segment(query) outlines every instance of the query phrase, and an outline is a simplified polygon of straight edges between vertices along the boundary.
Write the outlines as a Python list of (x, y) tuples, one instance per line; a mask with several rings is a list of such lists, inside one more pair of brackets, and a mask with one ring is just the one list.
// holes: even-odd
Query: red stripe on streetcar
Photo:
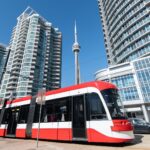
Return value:
[(6, 129), (0, 129), (0, 135), (1, 137), (5, 136)]
[(16, 137), (21, 138), (25, 138), (26, 136), (26, 130), (24, 129), (16, 129)]
[[(68, 141), (72, 140), (72, 131), (73, 130), (69, 129), (64, 128), (66, 129), (61, 128), (63, 129), (52, 128), (54, 129), (40, 129), (40, 132), (39, 139), (55, 140), (64, 140)], [(37, 132), (38, 130), (36, 129), (32, 129), (32, 138), (37, 138)]]
[(70, 140), (71, 142), (72, 138), (72, 130), (70, 129), (64, 129), (60, 128), (62, 129), (58, 129), (58, 140)]
[(24, 101), (31, 100), (31, 96), (27, 96), (29, 97), (18, 98), (20, 99), (11, 100), (7, 101), (7, 104), (15, 103)]
[[(59, 140), (72, 141), (72, 129), (65, 129), (67, 128), (63, 129), (64, 128), (60, 129), (57, 128), (53, 129), (55, 128), (51, 129), (40, 129), (40, 132), (39, 139), (54, 140)], [(91, 128), (87, 129), (87, 132), (88, 142), (95, 142), (112, 143), (119, 143), (128, 142), (133, 140), (133, 138), (130, 139), (110, 137), (105, 135), (101, 133), (100, 133), (94, 129), (89, 129)], [(26, 136), (25, 131), (27, 130), (23, 129), (17, 129), (16, 132), (16, 137), (21, 138), (25, 138)], [(38, 129), (32, 129), (32, 138), (37, 138), (37, 133)], [(0, 129), (0, 136), (4, 136), (6, 132), (5, 131), (7, 130), (3, 129)]]

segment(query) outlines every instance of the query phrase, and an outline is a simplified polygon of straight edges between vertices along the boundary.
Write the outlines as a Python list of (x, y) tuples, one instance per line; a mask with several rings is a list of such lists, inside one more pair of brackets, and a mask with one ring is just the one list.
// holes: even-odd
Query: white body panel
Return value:
[(27, 124), (17, 124), (17, 129), (26, 129)]
[(112, 121), (104, 120), (106, 121), (90, 121), (86, 124), (89, 124), (89, 128), (88, 126), (87, 128), (93, 129), (102, 134), (109, 137), (120, 138), (126, 139), (130, 139), (134, 138), (134, 135), (132, 131), (121, 131), (115, 132), (111, 130), (111, 126), (113, 126), (113, 125)]
[(6, 124), (1, 124), (0, 127), (0, 129), (6, 129), (7, 124), (6, 126)]
[[(70, 122), (53, 122), (49, 123), (40, 123), (40, 130), (41, 129), (48, 129), (52, 128), (53, 129), (60, 128), (64, 128), (69, 129), (67, 128), (72, 128), (72, 123)], [(37, 129), (39, 124), (39, 123), (33, 123), (33, 124), (32, 128), (35, 129)]]

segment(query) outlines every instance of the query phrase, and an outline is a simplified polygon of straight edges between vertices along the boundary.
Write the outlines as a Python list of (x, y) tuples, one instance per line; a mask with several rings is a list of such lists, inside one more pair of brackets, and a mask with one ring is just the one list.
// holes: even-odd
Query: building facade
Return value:
[(150, 8), (149, 10), (150, 4), (150, 0), (98, 0), (99, 11), (100, 13), (103, 30), (104, 35), (104, 39), (106, 50), (108, 63), (110, 66), (122, 63), (131, 61), (142, 56), (146, 55), (150, 53)]
[(58, 29), (53, 27), (51, 23), (46, 20), (31, 8), (29, 6), (17, 19), (17, 24), (13, 30), (12, 35), (9, 46), (10, 54), (1, 87), (0, 92), (0, 97), (5, 99), (9, 99), (10, 97), (17, 98), (29, 95), (33, 95), (37, 94), (38, 90), (42, 88), (49, 90), (60, 88), (61, 80), (61, 70), (62, 38), (62, 34)]
[(0, 85), (1, 83), (2, 78), (4, 70), (4, 69), (6, 62), (8, 52), (6, 48), (3, 44), (0, 44)]
[(101, 19), (104, 36), (104, 40), (109, 68), (97, 71), (95, 75), (96, 80), (102, 80), (106, 81), (111, 82), (117, 85), (121, 99), (127, 111), (129, 117), (144, 117), (146, 121), (150, 121), (150, 77), (150, 18), (150, 0), (98, 0), (99, 11)]
[(113, 83), (117, 86), (119, 90), (119, 94), (125, 108), (129, 117), (139, 117), (143, 118), (147, 121), (150, 121), (150, 56), (142, 58), (138, 59), (137, 59), (131, 62), (125, 63), (124, 63), (110, 67), (109, 68), (98, 71), (95, 75), (96, 80), (100, 80), (107, 81)]

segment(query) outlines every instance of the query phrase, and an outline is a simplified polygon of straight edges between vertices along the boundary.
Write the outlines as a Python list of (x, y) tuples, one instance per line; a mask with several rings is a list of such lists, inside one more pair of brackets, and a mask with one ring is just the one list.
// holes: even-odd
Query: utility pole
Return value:
[(38, 105), (39, 104), (40, 105), (39, 116), (38, 130), (37, 133), (37, 143), (36, 147), (38, 148), (39, 139), (40, 133), (40, 127), (41, 117), (42, 109), (42, 105), (45, 105), (45, 89), (40, 89), (38, 93), (38, 96), (36, 101)]
[(78, 56), (80, 49), (80, 45), (78, 44), (77, 37), (77, 32), (76, 23), (75, 21), (74, 35), (75, 39), (72, 49), (74, 53), (75, 57), (75, 84), (79, 84), (80, 82), (80, 76), (79, 63)]

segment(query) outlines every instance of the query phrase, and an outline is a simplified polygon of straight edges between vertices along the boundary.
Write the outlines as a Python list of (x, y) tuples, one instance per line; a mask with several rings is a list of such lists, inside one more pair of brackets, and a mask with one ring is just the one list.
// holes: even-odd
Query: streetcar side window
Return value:
[(46, 104), (46, 116), (45, 114), (44, 119), (45, 121), (43, 122), (56, 122), (57, 120), (55, 110), (55, 104), (54, 103), (56, 102), (52, 101), (47, 101)]
[(29, 105), (25, 105), (27, 106), (21, 106), (19, 114), (19, 118), (18, 123), (21, 123), (19, 124), (23, 123), (27, 123), (28, 114), (29, 110)]
[(44, 119), (45, 121), (43, 122), (56, 122), (71, 121), (71, 112), (70, 114), (71, 110), (70, 111), (71, 107), (71, 102), (69, 97), (65, 98), (57, 99), (54, 101), (47, 101), (46, 103), (45, 112)]
[(88, 118), (88, 114), (90, 114), (90, 120), (93, 120), (106, 119), (107, 117), (104, 107), (98, 94), (94, 93), (90, 93), (92, 94), (88, 94), (87, 99), (87, 120)]
[(71, 113), (70, 107), (71, 109), (71, 100), (70, 102), (69, 98), (63, 98), (59, 100), (58, 99), (58, 104), (56, 101), (55, 109), (56, 111), (57, 121), (61, 122), (66, 121), (71, 121), (71, 115), (70, 111)]
[[(71, 102), (69, 97), (64, 98), (58, 99), (46, 101), (46, 104), (42, 106), (41, 118), (41, 122), (58, 122), (71, 121)], [(34, 120), (34, 122), (38, 122), (39, 120), (39, 114), (40, 108), (39, 110), (40, 105), (36, 105)]]

